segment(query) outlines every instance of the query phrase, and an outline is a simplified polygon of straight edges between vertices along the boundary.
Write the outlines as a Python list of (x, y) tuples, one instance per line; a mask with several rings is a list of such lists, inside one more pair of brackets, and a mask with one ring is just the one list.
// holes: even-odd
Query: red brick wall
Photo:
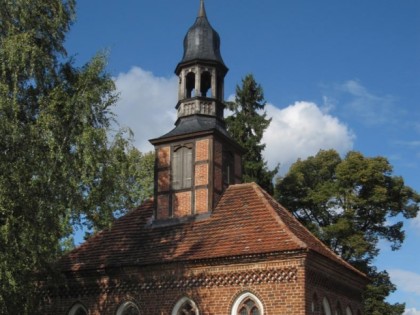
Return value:
[(169, 195), (167, 194), (165, 195), (159, 195), (157, 198), (157, 209), (156, 213), (157, 219), (167, 219), (169, 216)]
[[(335, 314), (337, 306), (341, 306), (342, 314), (345, 314), (345, 310), (348, 305), (352, 309), (353, 315), (357, 315), (358, 310), (363, 315), (363, 301), (362, 294), (365, 283), (361, 277), (354, 273), (320, 256), (310, 255), (308, 261), (306, 272), (307, 276), (306, 294), (307, 314), (322, 315), (322, 304), (324, 297), (328, 300), (333, 314)], [(315, 303), (315, 312), (312, 312), (312, 303)], [(313, 301), (314, 295), (317, 297), (317, 301)]]
[(191, 195), (191, 191), (186, 191), (184, 192), (178, 192), (173, 194), (173, 216), (176, 217), (182, 217), (186, 216), (191, 215), (192, 211), (191, 202), (192, 204)]
[(158, 192), (169, 191), (170, 185), (170, 175), (169, 170), (165, 170), (163, 171), (159, 171), (158, 174)]
[(202, 189), (196, 189), (195, 192), (195, 212), (198, 214), (205, 213), (209, 211), (208, 206), (209, 201), (208, 198), (208, 189), (204, 188)]
[(218, 141), (214, 141), (214, 163), (216, 163), (220, 165), (222, 165), (223, 153), (223, 149), (222, 144)]
[(262, 302), (264, 309), (264, 315), (276, 315), (283, 314), (304, 315), (304, 269), (301, 258), (267, 262), (259, 261), (235, 264), (224, 262), (218, 265), (213, 263), (207, 266), (188, 266), (181, 264), (177, 266), (155, 266), (141, 269), (133, 268), (129, 271), (120, 269), (120, 273), (98, 279), (90, 278), (88, 287), (80, 290), (72, 288), (68, 290), (68, 295), (54, 301), (47, 314), (64, 315), (77, 300), (89, 308), (89, 315), (115, 315), (119, 305), (123, 302), (129, 300), (134, 302), (139, 306), (141, 314), (154, 315), (170, 315), (177, 301), (185, 296), (191, 298), (196, 304), (200, 311), (200, 315), (229, 315), (237, 297), (246, 292), (250, 292)]
[(207, 185), (208, 183), (209, 167), (208, 163), (203, 163), (205, 164), (197, 164), (195, 167), (195, 186)]
[(196, 142), (196, 161), (207, 161), (209, 158), (209, 139), (204, 139)]
[[(81, 302), (88, 308), (90, 315), (115, 315), (118, 307), (124, 301), (133, 301), (139, 306), (141, 314), (154, 315), (170, 315), (173, 308), (180, 298), (189, 297), (195, 302), (200, 311), (200, 315), (229, 315), (237, 297), (246, 292), (250, 292), (262, 302), (265, 315), (291, 314), (296, 315), (321, 315), (321, 306), (324, 295), (330, 301), (331, 309), (334, 315), (336, 302), (340, 302), (343, 312), (348, 305), (352, 308), (353, 314), (362, 311), (360, 298), (362, 290), (355, 278), (332, 263), (307, 260), (303, 254), (292, 254), (277, 257), (255, 258), (248, 257), (243, 260), (212, 262), (205, 264), (182, 264), (158, 265), (140, 268), (135, 267), (120, 269), (100, 278), (91, 278), (79, 279), (69, 286), (67, 293), (52, 299), (52, 304), (45, 306), (45, 314), (65, 315), (75, 302)], [(316, 311), (312, 312), (311, 307), (312, 295), (317, 293), (318, 301)], [(310, 268), (319, 267), (316, 271), (320, 272), (323, 279), (314, 278)], [(79, 285), (86, 287), (77, 289)]]
[(169, 167), (170, 163), (170, 148), (169, 146), (165, 146), (158, 149), (158, 166), (159, 168), (164, 167)]

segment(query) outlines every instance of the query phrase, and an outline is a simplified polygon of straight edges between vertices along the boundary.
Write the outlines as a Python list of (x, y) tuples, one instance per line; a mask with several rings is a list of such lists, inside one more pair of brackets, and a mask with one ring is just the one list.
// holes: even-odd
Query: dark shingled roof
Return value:
[(220, 38), (217, 32), (211, 26), (207, 18), (203, 2), (201, 2), (201, 6), (199, 14), (193, 26), (188, 31), (184, 39), (184, 54), (181, 63), (183, 63), (195, 60), (204, 60), (215, 61), (224, 64), (220, 51)]
[[(195, 114), (197, 115), (193, 115), (180, 118), (179, 122), (176, 127), (169, 132), (158, 138), (157, 139), (161, 139), (195, 133), (196, 132), (202, 132), (216, 130), (228, 138), (231, 138), (227, 132), (225, 128), (224, 124), (215, 117), (199, 115)], [(156, 139), (151, 139), (152, 143)]]
[(141, 206), (115, 221), (112, 227), (97, 234), (61, 259), (60, 266), (63, 271), (96, 270), (106, 268), (126, 266), (140, 266), (180, 261), (191, 261), (246, 256), (250, 255), (284, 253), (296, 251), (313, 251), (364, 277), (364, 275), (336, 255), (326, 246), (314, 236), (285, 209), (255, 183), (230, 186), (225, 192), (217, 206), (210, 216), (196, 220), (189, 220), (175, 224), (153, 224), (153, 201), (148, 201)]

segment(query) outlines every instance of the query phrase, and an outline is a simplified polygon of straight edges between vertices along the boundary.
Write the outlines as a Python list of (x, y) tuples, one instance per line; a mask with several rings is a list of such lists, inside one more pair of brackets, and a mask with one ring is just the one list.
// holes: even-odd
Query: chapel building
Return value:
[(228, 70), (221, 56), (219, 36), (208, 21), (202, 0), (198, 16), (184, 38), (184, 55), (174, 71), (179, 78), (177, 117), (174, 129), (160, 137), (150, 140), (156, 151), (154, 198), (115, 221), (111, 228), (98, 233), (61, 259), (58, 264), (65, 281), (58, 289), (50, 289), (43, 306), (45, 314), (66, 315), (295, 315), (363, 315), (363, 292), (367, 282), (366, 276), (336, 255), (294, 218), (292, 214), (255, 183), (241, 184), (243, 149), (229, 136), (224, 123), (224, 78)]

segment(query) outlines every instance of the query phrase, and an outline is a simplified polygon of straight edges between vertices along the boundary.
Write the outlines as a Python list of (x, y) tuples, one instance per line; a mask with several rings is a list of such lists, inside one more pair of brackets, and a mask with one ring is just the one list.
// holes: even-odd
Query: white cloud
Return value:
[(390, 275), (392, 282), (396, 284), (399, 290), (411, 293), (413, 293), (420, 296), (420, 274), (404, 270), (398, 269), (390, 269), (388, 271)]
[(355, 136), (352, 131), (335, 117), (330, 115), (319, 107), (314, 103), (301, 101), (293, 104), (283, 109), (280, 109), (270, 104), (266, 106), (268, 117), (272, 117), (272, 121), (265, 133), (262, 141), (266, 143), (265, 156), (270, 168), (280, 162), (280, 172), (284, 173), (289, 167), (294, 162), (299, 158), (303, 159), (315, 154), (321, 149), (334, 149), (343, 154), (352, 148)]
[(414, 219), (410, 220), (410, 225), (415, 229), (418, 231), (420, 231), (420, 214), (417, 214), (417, 215)]
[(168, 78), (154, 76), (153, 73), (144, 70), (138, 67), (134, 67), (126, 73), (121, 73), (114, 79), (116, 84), (117, 89), (120, 93), (120, 98), (114, 111), (118, 115), (117, 119), (122, 127), (130, 127), (134, 133), (136, 147), (145, 152), (153, 148), (147, 140), (158, 137), (169, 131), (174, 125), (176, 118), (176, 112), (174, 108), (177, 101), (177, 92), (178, 80), (176, 76)]
[[(268, 116), (272, 117), (272, 121), (263, 138), (263, 142), (267, 144), (264, 154), (270, 168), (281, 162), (281, 172), (286, 171), (290, 165), (299, 158), (305, 158), (316, 153), (321, 149), (336, 149), (339, 153), (344, 153), (352, 148), (354, 139), (353, 133), (341, 122), (336, 118), (328, 114), (328, 110), (324, 107), (318, 107), (315, 103), (305, 102), (297, 102), (281, 110), (270, 103), (266, 107)], [(120, 125), (129, 127), (133, 130), (135, 138), (135, 145), (142, 151), (149, 151), (153, 147), (149, 144), (148, 139), (159, 137), (169, 131), (174, 125), (176, 118), (175, 106), (177, 101), (178, 78), (174, 76), (169, 78), (159, 77), (138, 67), (134, 67), (126, 73), (121, 73), (114, 79), (120, 95), (115, 111)]]
[(406, 309), (404, 313), (402, 314), (405, 315), (420, 315), (420, 310), (418, 310), (415, 308), (409, 308), (411, 309)]
[(360, 82), (354, 80), (350, 80), (335, 87), (336, 91), (343, 95), (339, 96), (342, 110), (353, 117), (357, 117), (364, 123), (368, 125), (375, 125), (387, 123), (395, 121), (398, 111), (395, 105), (395, 99), (389, 95), (376, 95), (365, 88)]

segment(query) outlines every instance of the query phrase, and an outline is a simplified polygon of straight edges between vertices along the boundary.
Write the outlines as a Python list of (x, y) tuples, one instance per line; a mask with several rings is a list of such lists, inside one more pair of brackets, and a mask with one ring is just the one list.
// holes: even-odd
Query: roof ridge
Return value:
[(303, 244), (305, 244), (306, 248), (309, 250), (315, 251), (323, 256), (328, 258), (325, 254), (314, 248), (309, 244), (300, 239), (294, 232), (290, 230), (289, 226), (285, 223), (279, 215), (279, 212), (270, 204), (270, 200), (275, 204), (282, 213), (286, 215), (296, 223), (303, 229), (308, 236), (325, 250), (334, 256), (340, 263), (344, 265), (348, 268), (365, 277), (366, 277), (366, 274), (362, 272), (343, 259), (311, 232), (295, 217), (283, 206), (257, 184), (252, 182), (254, 190), (264, 199), (264, 204), (270, 209), (276, 213), (279, 220), (285, 225), (287, 232), (292, 234), (296, 238)]
[[(256, 193), (261, 199), (267, 209), (276, 221), (280, 221), (280, 222), (284, 227), (285, 232), (289, 235), (293, 241), (294, 241), (302, 248), (309, 249), (309, 245), (305, 242), (300, 239), (297, 235), (291, 231), (287, 224), (282, 219), (271, 205), (267, 199), (267, 195), (266, 197), (264, 193), (265, 192), (259, 185), (254, 182), (252, 182), (252, 187)], [(274, 200), (271, 196), (268, 195), (270, 198)]]
[(148, 198), (144, 201), (138, 206), (130, 209), (123, 215), (119, 217), (114, 219), (110, 226), (102, 229), (95, 232), (88, 238), (74, 248), (63, 256), (63, 257), (73, 254), (71, 253), (75, 253), (80, 250), (83, 250), (83, 248), (89, 246), (90, 242), (95, 242), (98, 238), (102, 237), (108, 233), (112, 232), (113, 228), (114, 228), (116, 223), (122, 220), (127, 220), (126, 216), (129, 215), (135, 215), (135, 212), (142, 208), (146, 208), (154, 205), (153, 201), (154, 199), (155, 198), (151, 197), (149, 198)]

